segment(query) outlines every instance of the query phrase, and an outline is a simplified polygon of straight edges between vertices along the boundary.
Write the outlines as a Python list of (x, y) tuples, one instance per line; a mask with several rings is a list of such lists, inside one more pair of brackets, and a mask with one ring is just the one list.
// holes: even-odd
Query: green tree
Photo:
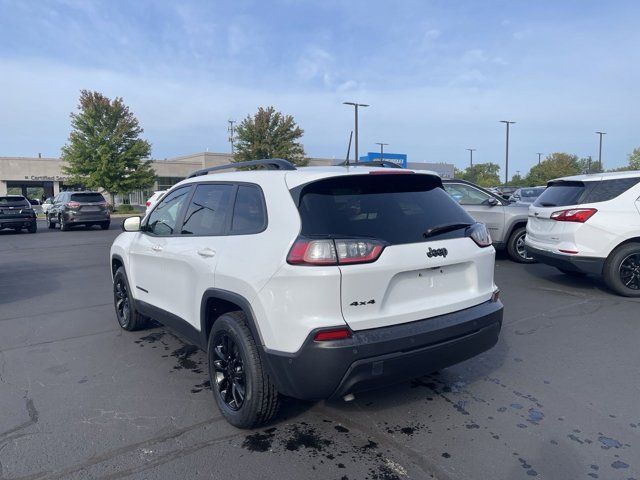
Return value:
[(475, 164), (466, 168), (466, 169), (462, 171), (457, 169), (454, 171), (455, 177), (471, 182), (484, 187), (496, 186), (500, 184), (500, 180), (499, 176), (500, 166), (490, 162), (488, 163), (483, 163)]
[(155, 178), (155, 173), (148, 158), (152, 148), (149, 142), (138, 137), (144, 132), (135, 117), (119, 96), (112, 100), (98, 92), (82, 90), (79, 99), (78, 112), (71, 113), (71, 132), (67, 143), (62, 148), (62, 160), (67, 163), (63, 168), (63, 172), (70, 176), (69, 183), (81, 184), (92, 189), (102, 189), (109, 193), (112, 203), (116, 194), (123, 194), (134, 190), (147, 188), (153, 185)]
[(540, 164), (532, 166), (526, 178), (527, 185), (543, 185), (552, 179), (567, 176), (580, 174), (582, 170), (580, 162), (577, 156), (566, 153), (557, 152), (547, 156)]
[(603, 171), (600, 166), (597, 160), (594, 161), (590, 156), (588, 157), (584, 157), (579, 160), (580, 172), (585, 174), (594, 173), (600, 173)]
[(522, 187), (527, 186), (527, 182), (525, 177), (523, 177), (518, 173), (514, 174), (510, 180), (509, 179), (508, 185), (514, 187)]
[(303, 146), (299, 141), (304, 132), (295, 122), (291, 115), (284, 115), (271, 106), (267, 108), (260, 107), (253, 116), (249, 115), (237, 126), (234, 161), (242, 161), (268, 158), (280, 158), (288, 160), (297, 165), (306, 165), (309, 161), (304, 157), (305, 153)]

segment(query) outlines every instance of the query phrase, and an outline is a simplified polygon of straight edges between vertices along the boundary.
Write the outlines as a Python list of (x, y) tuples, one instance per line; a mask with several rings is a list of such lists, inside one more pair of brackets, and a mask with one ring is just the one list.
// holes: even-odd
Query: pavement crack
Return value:
[(4, 432), (0, 433), (0, 440), (8, 441), (15, 437), (16, 433), (29, 427), (36, 424), (39, 418), (39, 413), (35, 406), (32, 398), (28, 397), (28, 391), (24, 397), (26, 401), (26, 408), (29, 418), (29, 420), (15, 427)]

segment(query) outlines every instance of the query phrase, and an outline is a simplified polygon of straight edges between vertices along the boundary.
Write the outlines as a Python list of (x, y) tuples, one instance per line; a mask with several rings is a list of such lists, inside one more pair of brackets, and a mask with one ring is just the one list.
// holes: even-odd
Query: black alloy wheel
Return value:
[(628, 288), (632, 290), (640, 290), (640, 253), (634, 253), (627, 256), (621, 263), (619, 269), (619, 273), (620, 281)]
[(244, 363), (241, 353), (235, 341), (227, 332), (222, 331), (217, 333), (214, 342), (215, 347), (214, 352), (214, 360), (213, 364), (215, 373), (215, 386), (217, 394), (224, 404), (232, 411), (237, 411), (243, 406), (246, 395), (246, 381)]
[(114, 286), (114, 298), (117, 320), (121, 327), (127, 329), (130, 322), (131, 315), (129, 295), (128, 292), (128, 287), (125, 280), (122, 276), (115, 277)]

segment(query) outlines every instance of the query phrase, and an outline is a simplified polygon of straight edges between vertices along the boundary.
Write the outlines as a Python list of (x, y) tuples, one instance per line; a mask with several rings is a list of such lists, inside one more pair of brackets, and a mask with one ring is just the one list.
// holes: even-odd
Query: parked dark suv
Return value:
[(53, 204), (47, 213), (48, 225), (50, 229), (55, 228), (56, 224), (59, 224), (61, 231), (67, 231), (71, 226), (80, 225), (91, 226), (98, 225), (105, 230), (109, 228), (110, 222), (110, 215), (107, 207), (107, 203), (102, 195), (97, 192), (84, 191), (80, 192), (62, 192), (55, 196)]
[(0, 230), (10, 228), (19, 231), (26, 228), (29, 233), (36, 233), (37, 230), (36, 215), (30, 203), (24, 196), (18, 195), (10, 195), (8, 196), (0, 196)]

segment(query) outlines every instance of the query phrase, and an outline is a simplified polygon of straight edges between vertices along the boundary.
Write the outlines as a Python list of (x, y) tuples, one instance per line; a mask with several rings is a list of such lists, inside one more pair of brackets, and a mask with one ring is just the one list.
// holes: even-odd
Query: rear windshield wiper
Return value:
[(453, 231), (462, 228), (466, 228), (474, 224), (471, 223), (452, 223), (450, 224), (444, 224), (431, 227), (424, 232), (423, 235), (424, 238), (428, 238), (437, 234)]
[(556, 203), (548, 202), (540, 202), (540, 206), (545, 207), (554, 207), (558, 205)]

